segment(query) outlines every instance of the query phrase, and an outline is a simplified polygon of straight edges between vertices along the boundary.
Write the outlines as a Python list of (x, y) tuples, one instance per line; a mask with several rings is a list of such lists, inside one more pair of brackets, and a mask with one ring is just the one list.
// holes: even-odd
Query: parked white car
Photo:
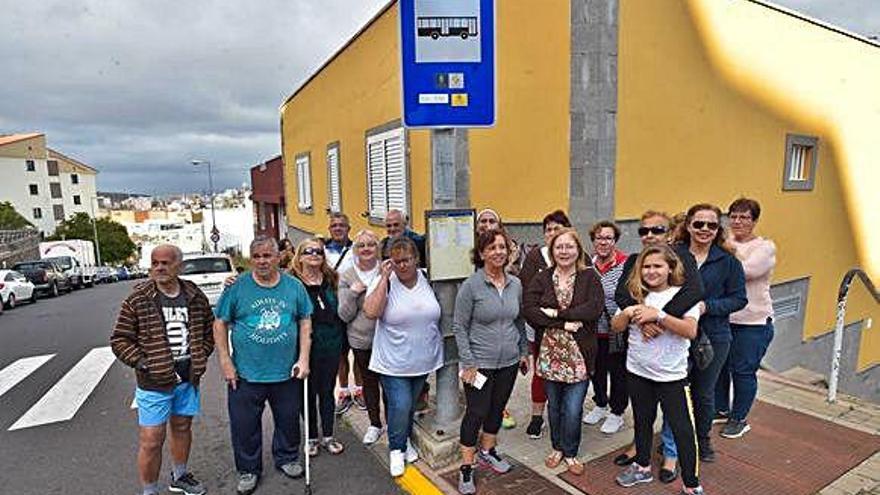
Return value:
[(180, 278), (194, 282), (203, 292), (207, 297), (212, 307), (217, 303), (224, 289), (224, 281), (229, 277), (237, 274), (228, 255), (212, 253), (213, 254), (193, 254), (185, 255), (181, 267)]
[(0, 270), (0, 304), (7, 309), (13, 309), (19, 302), (26, 301), (36, 302), (36, 296), (35, 286), (22, 274), (13, 270)]

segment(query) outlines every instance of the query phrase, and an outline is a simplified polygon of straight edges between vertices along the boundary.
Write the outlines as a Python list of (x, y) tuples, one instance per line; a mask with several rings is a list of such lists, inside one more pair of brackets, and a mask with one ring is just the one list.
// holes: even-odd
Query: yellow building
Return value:
[[(880, 283), (880, 205), (871, 190), (880, 185), (868, 144), (880, 121), (880, 46), (868, 40), (757, 0), (610, 1), (550, 0), (538, 4), (525, 0), (497, 1), (498, 122), (494, 128), (467, 132), (470, 204), (496, 208), (521, 237), (538, 240), (536, 225), (551, 209), (566, 208), (581, 233), (596, 219), (614, 217), (625, 229), (624, 247), (635, 249), (639, 242), (633, 232), (639, 214), (647, 208), (678, 212), (697, 202), (713, 202), (724, 208), (740, 194), (758, 199), (764, 206), (758, 232), (776, 241), (779, 253), (773, 288), (777, 335), (765, 362), (777, 370), (799, 365), (825, 373), (830, 365), (830, 330), (834, 325), (837, 288), (846, 270), (861, 265)], [(281, 126), (291, 238), (326, 232), (328, 211), (342, 211), (351, 216), (355, 229), (380, 223), (388, 207), (409, 212), (415, 231), (424, 230), (423, 212), (431, 206), (431, 132), (401, 128), (397, 3), (391, 2), (287, 99), (281, 107)], [(880, 398), (880, 333), (871, 325), (880, 315), (877, 304), (861, 285), (850, 294), (841, 387), (854, 393)]]

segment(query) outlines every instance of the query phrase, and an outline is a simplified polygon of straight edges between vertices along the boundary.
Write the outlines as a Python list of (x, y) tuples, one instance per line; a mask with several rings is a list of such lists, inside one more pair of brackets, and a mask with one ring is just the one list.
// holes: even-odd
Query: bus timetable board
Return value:
[(495, 15), (494, 0), (399, 0), (399, 10), (401, 49), (403, 122), (406, 127), (418, 128), (473, 127), (492, 127), (496, 119), (495, 45)]

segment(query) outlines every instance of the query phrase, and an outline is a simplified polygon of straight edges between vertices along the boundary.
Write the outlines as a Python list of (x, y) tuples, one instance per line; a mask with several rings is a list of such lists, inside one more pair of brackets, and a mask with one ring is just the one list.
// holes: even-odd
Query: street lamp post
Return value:
[(96, 250), (97, 262), (96, 266), (102, 266), (102, 261), (101, 257), (100, 244), (96, 225), (97, 219), (95, 213), (94, 207), (94, 203), (98, 201), (97, 195), (94, 197), (90, 197), (90, 206), (92, 215), (92, 219), (93, 233), (95, 244)]
[(209, 195), (211, 206), (212, 221), (211, 240), (213, 242), (214, 252), (218, 252), (219, 232), (216, 226), (216, 221), (214, 201), (214, 197), (211, 162), (208, 160), (201, 160), (195, 159), (190, 162), (195, 166), (203, 164), (207, 164), (208, 169), (209, 189)]

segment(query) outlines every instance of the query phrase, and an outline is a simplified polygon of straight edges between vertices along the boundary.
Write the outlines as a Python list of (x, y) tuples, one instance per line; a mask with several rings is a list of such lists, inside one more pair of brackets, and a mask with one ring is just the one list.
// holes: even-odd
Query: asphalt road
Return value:
[[(36, 304), (24, 305), (0, 315), (0, 494), (140, 494), (135, 461), (137, 441), (136, 412), (130, 408), (134, 393), (134, 373), (108, 355), (109, 335), (120, 301), (129, 293), (135, 282), (123, 282), (79, 291), (53, 299), (41, 299)], [(235, 480), (226, 409), (225, 392), (221, 386), (215, 362), (212, 358), (202, 388), (202, 414), (195, 422), (190, 468), (207, 486), (210, 493), (235, 494)], [(347, 428), (340, 427), (337, 434), (347, 447), (342, 456), (331, 456), (324, 452), (312, 461), (312, 486), (314, 494), (382, 494), (401, 493), (377, 459), (365, 449)], [(258, 494), (303, 493), (304, 481), (287, 479), (271, 467), (271, 415), (267, 412), (264, 421), (264, 473)], [(167, 487), (169, 462), (166, 449), (161, 482)]]

